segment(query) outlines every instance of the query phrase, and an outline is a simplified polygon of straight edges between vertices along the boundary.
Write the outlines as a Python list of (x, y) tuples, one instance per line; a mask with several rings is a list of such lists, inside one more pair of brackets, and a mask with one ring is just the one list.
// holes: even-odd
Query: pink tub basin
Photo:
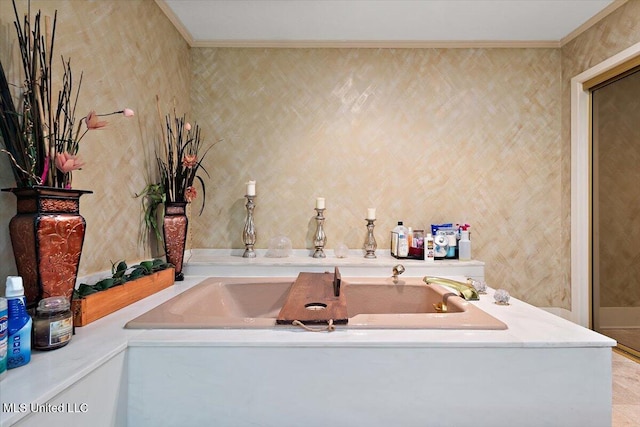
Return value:
[[(390, 278), (343, 278), (341, 288), (346, 298), (349, 321), (347, 325), (339, 325), (338, 328), (405, 329), (507, 329), (505, 324), (474, 305), (457, 296), (449, 289), (435, 285), (427, 285), (419, 278), (406, 278), (394, 284)], [(227, 328), (287, 328), (292, 326), (276, 325), (275, 321), (295, 278), (210, 278), (127, 323), (126, 328), (137, 329), (204, 329)], [(445, 302), (447, 312), (438, 312), (435, 308)]]

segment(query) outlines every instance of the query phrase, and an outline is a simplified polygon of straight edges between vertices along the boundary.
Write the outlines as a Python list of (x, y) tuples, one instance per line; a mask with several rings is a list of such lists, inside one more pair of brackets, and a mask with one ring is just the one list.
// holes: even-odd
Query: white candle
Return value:
[(249, 196), (255, 196), (256, 194), (256, 181), (249, 181), (247, 184), (247, 193), (245, 193)]
[(376, 219), (376, 209), (374, 208), (368, 208), (367, 211), (367, 215), (366, 219), (367, 219), (371, 220)]
[(316, 200), (316, 209), (325, 209), (325, 198), (319, 197)]

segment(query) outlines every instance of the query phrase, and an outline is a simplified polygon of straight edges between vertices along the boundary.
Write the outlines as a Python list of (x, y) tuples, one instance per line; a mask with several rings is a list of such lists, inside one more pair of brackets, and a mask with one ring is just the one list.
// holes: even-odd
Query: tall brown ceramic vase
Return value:
[(165, 202), (165, 213), (163, 221), (164, 244), (167, 262), (173, 264), (175, 268), (175, 281), (181, 281), (185, 278), (182, 271), (184, 254), (188, 227), (188, 219), (186, 213), (186, 202)]
[(85, 219), (79, 214), (79, 200), (81, 195), (93, 193), (90, 191), (38, 186), (31, 188), (15, 188), (2, 190), (12, 192), (17, 198), (17, 214), (10, 220), (9, 227), (11, 241), (18, 273), (23, 279), (26, 301), (29, 308), (34, 307), (40, 299), (55, 296), (65, 296), (70, 302), (76, 282), (86, 227)]

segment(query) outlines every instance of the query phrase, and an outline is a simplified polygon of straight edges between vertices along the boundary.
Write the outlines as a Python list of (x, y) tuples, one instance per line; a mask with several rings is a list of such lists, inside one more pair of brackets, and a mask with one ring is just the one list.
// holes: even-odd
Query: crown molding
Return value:
[(182, 36), (189, 46), (193, 48), (195, 41), (193, 37), (177, 16), (169, 6), (167, 5), (165, 0), (155, 0), (155, 2)]
[(628, 0), (615, 0), (602, 10), (566, 36), (561, 39), (559, 43), (561, 47), (565, 45), (583, 33), (603, 19), (610, 14), (628, 2)]
[(424, 41), (402, 40), (395, 41), (381, 40), (350, 41), (338, 40), (210, 40), (208, 41), (196, 41), (191, 46), (195, 48), (374, 48), (394, 48), (398, 49), (411, 48), (527, 48), (559, 48), (561, 44), (557, 41), (435, 41)]

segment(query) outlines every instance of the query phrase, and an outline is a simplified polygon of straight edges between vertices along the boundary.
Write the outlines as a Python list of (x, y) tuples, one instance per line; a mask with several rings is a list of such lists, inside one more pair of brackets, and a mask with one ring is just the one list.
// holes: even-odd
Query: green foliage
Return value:
[(163, 237), (158, 222), (158, 207), (166, 202), (166, 196), (164, 190), (161, 184), (148, 184), (140, 194), (136, 194), (135, 197), (143, 197), (143, 210), (145, 229), (144, 237), (146, 237), (153, 230), (158, 242), (163, 243)]
[(172, 265), (163, 261), (161, 258), (148, 261), (144, 261), (139, 264), (129, 267), (124, 260), (116, 263), (112, 263), (112, 277), (103, 279), (92, 285), (82, 283), (74, 292), (73, 299), (82, 298), (87, 296), (137, 279), (141, 277), (150, 275), (159, 271), (172, 267)]

